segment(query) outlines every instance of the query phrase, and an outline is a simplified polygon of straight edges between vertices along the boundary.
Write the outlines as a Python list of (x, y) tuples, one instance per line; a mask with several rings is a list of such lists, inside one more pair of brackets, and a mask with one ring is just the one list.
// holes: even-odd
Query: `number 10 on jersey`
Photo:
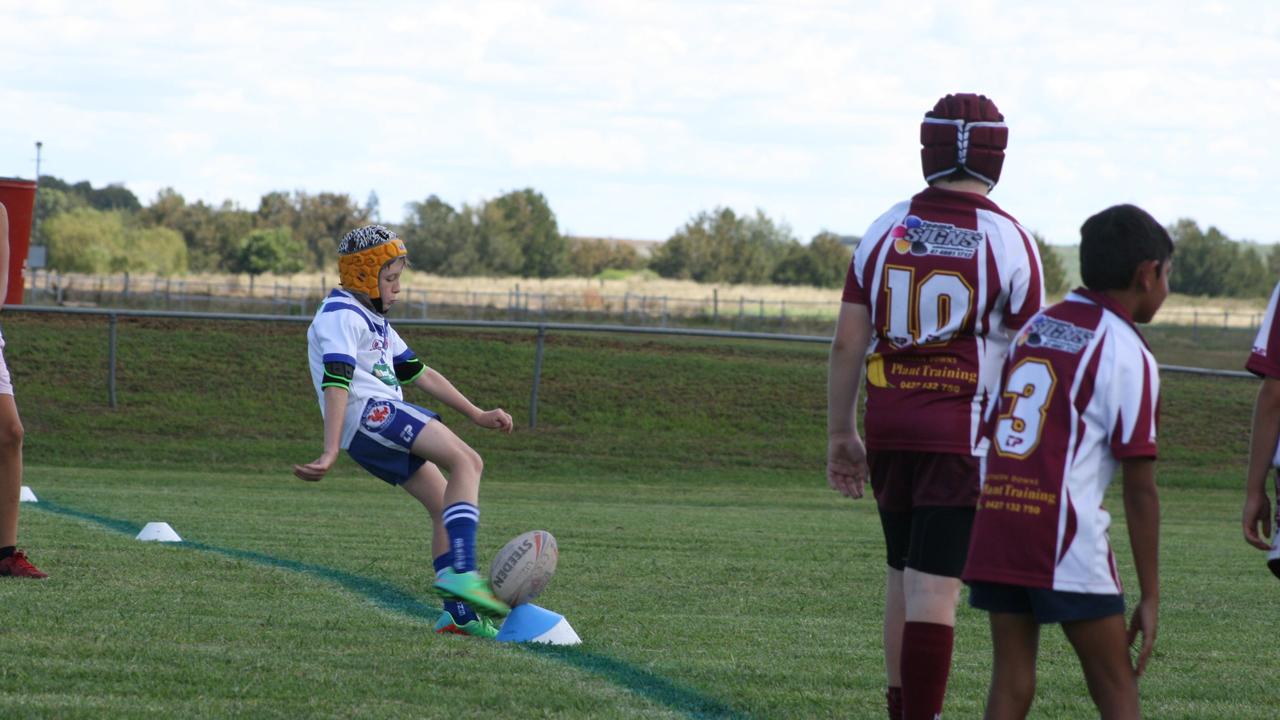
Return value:
[(901, 347), (912, 344), (928, 344), (948, 341), (958, 333), (971, 313), (974, 294), (971, 287), (958, 272), (932, 270), (919, 283), (915, 282), (915, 268), (886, 265), (884, 285), (887, 309), (887, 337), (892, 344)]

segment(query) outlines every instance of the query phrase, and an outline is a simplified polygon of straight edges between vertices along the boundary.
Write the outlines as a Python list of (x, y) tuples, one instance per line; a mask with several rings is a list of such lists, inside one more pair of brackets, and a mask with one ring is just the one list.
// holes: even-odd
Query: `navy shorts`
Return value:
[(426, 461), (412, 454), (411, 448), (415, 439), (428, 422), (439, 419), (439, 415), (427, 409), (402, 401), (378, 398), (369, 400), (360, 415), (359, 424), (348, 448), (350, 457), (375, 476), (393, 485), (401, 485), (416, 473)]
[(1038, 624), (1054, 624), (1098, 619), (1118, 614), (1123, 615), (1125, 611), (1123, 594), (1104, 594), (1082, 593), (988, 582), (973, 582), (968, 584), (970, 589), (970, 606), (976, 609), (996, 613), (1031, 614)]

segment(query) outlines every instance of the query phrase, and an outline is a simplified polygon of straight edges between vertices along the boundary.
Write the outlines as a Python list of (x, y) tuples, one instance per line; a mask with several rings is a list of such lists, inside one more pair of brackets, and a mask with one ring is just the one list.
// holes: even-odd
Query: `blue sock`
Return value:
[[(461, 601), (449, 599), (443, 602), (443, 609), (449, 612), (457, 623), (465, 625), (478, 617), (468, 604)], [(451, 554), (446, 552), (432, 559), (437, 578), (445, 569), (451, 568)]]
[(465, 502), (458, 502), (446, 508), (443, 514), (443, 520), (449, 538), (452, 569), (459, 574), (476, 570), (475, 547), (479, 516), (478, 508), (473, 504)]

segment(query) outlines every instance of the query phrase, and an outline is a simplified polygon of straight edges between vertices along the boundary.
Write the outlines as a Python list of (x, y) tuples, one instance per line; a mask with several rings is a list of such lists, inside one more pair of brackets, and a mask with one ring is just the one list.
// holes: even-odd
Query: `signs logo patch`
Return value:
[(973, 258), (985, 237), (983, 233), (973, 230), (958, 228), (950, 224), (930, 222), (909, 214), (902, 222), (891, 230), (894, 250), (898, 253), (919, 256), (927, 255), (968, 259)]

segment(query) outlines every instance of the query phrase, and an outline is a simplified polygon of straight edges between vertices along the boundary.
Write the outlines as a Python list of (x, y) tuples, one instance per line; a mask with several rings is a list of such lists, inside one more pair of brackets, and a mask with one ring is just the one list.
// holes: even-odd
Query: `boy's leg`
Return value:
[(443, 596), (467, 602), (479, 613), (502, 618), (510, 612), (510, 608), (493, 594), (486, 580), (477, 573), (475, 546), (479, 520), (478, 493), (483, 464), (478, 454), (440, 422), (430, 422), (419, 432), (412, 445), (412, 454), (438, 464), (448, 471), (449, 477), (444, 490), (442, 520), (448, 539), (451, 567), (439, 576), (433, 586)]
[(446, 484), (446, 479), (434, 463), (427, 462), (407, 481), (401, 486), (424, 506), (430, 517), (432, 524), (431, 554), (433, 558), (446, 554), (449, 548), (447, 533), (445, 531), (442, 517), (444, 509), (444, 495)]
[(448, 479), (443, 497), (445, 508), (461, 501), (476, 505), (478, 501), (478, 493), (483, 464), (479, 455), (445, 425), (437, 421), (428, 423), (415, 438), (411, 449), (413, 454), (436, 464), (448, 472)]
[(902, 720), (902, 690), (901, 667), (903, 627), (905, 620), (905, 601), (903, 571), (887, 566), (883, 638), (887, 679), (886, 700), (888, 715), (891, 720)]
[(1140, 718), (1140, 711), (1137, 682), (1134, 669), (1130, 660), (1124, 614), (1116, 614), (1097, 619), (1062, 623), (1063, 630), (1080, 660), (1091, 696), (1100, 713), (1102, 720)]
[(13, 394), (0, 394), (0, 548), (17, 546), (17, 530), (23, 469), (22, 447), (24, 436), (24, 430), (18, 414)]
[(1021, 720), (1027, 716), (1034, 699), (1036, 679), (1036, 662), (1039, 634), (1039, 625), (1031, 614), (996, 612), (989, 613), (994, 657), (991, 683), (984, 720)]
[(908, 720), (932, 720), (942, 712), (952, 655), (956, 609), (962, 582), (958, 578), (924, 572), (908, 566), (904, 573), (905, 619), (902, 638), (901, 671), (903, 694), (903, 719)]

